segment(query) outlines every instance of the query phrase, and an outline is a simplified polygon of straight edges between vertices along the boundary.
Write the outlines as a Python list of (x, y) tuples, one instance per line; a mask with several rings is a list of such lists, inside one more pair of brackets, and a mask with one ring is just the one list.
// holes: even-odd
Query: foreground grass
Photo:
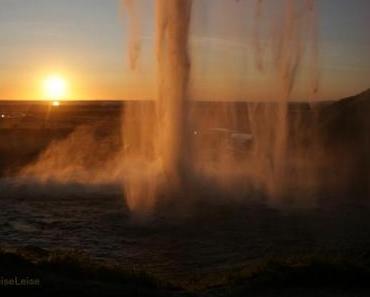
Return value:
[(370, 296), (370, 258), (368, 254), (358, 255), (354, 257), (312, 255), (287, 258), (273, 258), (256, 261), (240, 268), (212, 275), (194, 276), (193, 280), (186, 280), (179, 282), (164, 281), (149, 273), (135, 268), (124, 268), (119, 265), (96, 262), (83, 253), (76, 251), (55, 251), (51, 252), (35, 247), (27, 247), (14, 250), (0, 250), (0, 275), (1, 279), (17, 277), (19, 279), (25, 278), (40, 279), (40, 286), (0, 286), (0, 290), (28, 289), (27, 295), (44, 296), (67, 296), (73, 293), (82, 296), (313, 296)]
[(239, 269), (228, 272), (211, 280), (208, 285), (201, 284), (207, 295), (214, 295), (231, 296), (370, 296), (370, 262), (367, 254), (358, 256), (349, 258), (348, 256), (334, 255), (327, 256), (317, 255), (313, 255), (299, 256), (287, 258), (271, 258), (258, 261), (253, 264), (245, 266)]
[(124, 268), (114, 264), (102, 263), (94, 261), (85, 254), (77, 251), (57, 251), (49, 252), (45, 250), (34, 247), (28, 247), (15, 250), (0, 250), (0, 275), (2, 279), (14, 279), (16, 276), (19, 282), (20, 279), (36, 279), (40, 280), (40, 285), (22, 286), (0, 286), (0, 290), (5, 289), (9, 290), (20, 289), (30, 289), (27, 294), (34, 294), (38, 296), (67, 296), (72, 293), (82, 296), (172, 296), (180, 292), (173, 286), (159, 279), (148, 273), (135, 269), (135, 267), (128, 268)]

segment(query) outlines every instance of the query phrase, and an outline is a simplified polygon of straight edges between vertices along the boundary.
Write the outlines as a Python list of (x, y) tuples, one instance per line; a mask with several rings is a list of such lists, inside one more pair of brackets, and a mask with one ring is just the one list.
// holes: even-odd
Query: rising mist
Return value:
[[(126, 201), (133, 213), (151, 213), (159, 202), (201, 199), (205, 196), (209, 199), (246, 199), (255, 191), (263, 193), (263, 197), (275, 205), (281, 204), (284, 197), (294, 195), (291, 191), (307, 190), (308, 185), (311, 190), (317, 187), (314, 178), (317, 170), (312, 165), (314, 158), (318, 163), (320, 158), (308, 157), (307, 150), (317, 144), (317, 140), (306, 130), (314, 128), (311, 120), (302, 127), (300, 117), (292, 116), (289, 110), (290, 96), (299, 72), (307, 71), (310, 100), (318, 90), (318, 53), (316, 3), (312, 0), (300, 1), (286, 0), (280, 2), (280, 12), (271, 20), (265, 20), (268, 5), (263, 1), (255, 1), (254, 25), (251, 30), (253, 36), (254, 62), (249, 71), (265, 72), (272, 77), (271, 83), (276, 91), (270, 102), (200, 102), (191, 97), (191, 85), (195, 83), (191, 76), (192, 63), (190, 49), (191, 25), (194, 3), (190, 0), (157, 0), (155, 8), (155, 53), (157, 70), (156, 79), (157, 90), (155, 100), (150, 101), (127, 102), (122, 112), (121, 138), (119, 148), (111, 149), (92, 137), (91, 131), (80, 129), (61, 142), (52, 144), (40, 157), (38, 161), (22, 170), (21, 175), (47, 181), (94, 183), (121, 183)], [(128, 54), (131, 68), (134, 72), (140, 59), (140, 19), (135, 0), (126, 0), (123, 4), (130, 22)], [(308, 148), (301, 145), (292, 145), (311, 136)], [(309, 59), (311, 67), (307, 70), (300, 67), (304, 59)], [(263, 22), (270, 24), (271, 30), (262, 30)], [(71, 145), (75, 153), (75, 158), (70, 158)]]

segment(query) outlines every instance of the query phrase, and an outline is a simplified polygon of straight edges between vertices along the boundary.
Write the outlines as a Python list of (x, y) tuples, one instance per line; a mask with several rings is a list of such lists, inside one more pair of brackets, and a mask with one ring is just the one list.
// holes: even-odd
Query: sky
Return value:
[[(138, 34), (141, 44), (140, 58), (137, 69), (130, 70), (128, 59), (129, 21), (127, 11), (118, 0), (0, 0), (0, 99), (44, 99), (42, 83), (50, 74), (58, 74), (67, 80), (68, 90), (65, 99), (148, 99), (153, 97), (155, 92), (155, 55), (154, 50), (155, 0), (137, 0), (136, 9), (140, 25)], [(273, 89), (270, 85), (274, 80), (270, 67), (272, 62), (266, 57), (264, 73), (257, 70), (253, 34), (255, 26), (255, 0), (193, 0), (193, 7), (190, 42), (192, 65), (191, 84), (192, 96), (199, 99), (246, 100), (265, 99), (270, 96)], [(298, 100), (304, 100), (311, 96), (309, 90), (313, 76), (319, 80), (319, 91), (314, 98), (323, 100), (339, 98), (358, 93), (370, 87), (370, 0), (317, 0), (318, 58), (314, 66), (311, 60), (303, 58), (291, 97)], [(265, 0), (266, 4), (258, 23), (265, 35), (261, 40), (262, 48), (269, 48), (271, 36), (267, 34), (283, 0)], [(302, 37), (307, 35), (307, 28), (302, 30)]]

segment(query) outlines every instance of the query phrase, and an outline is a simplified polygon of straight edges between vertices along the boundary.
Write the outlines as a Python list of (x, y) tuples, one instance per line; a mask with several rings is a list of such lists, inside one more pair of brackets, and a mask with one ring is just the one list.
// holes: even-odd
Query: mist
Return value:
[[(79, 127), (65, 139), (51, 144), (39, 157), (37, 161), (23, 168), (18, 175), (24, 178), (31, 178), (43, 183), (51, 182), (93, 184), (112, 184), (121, 186), (125, 200), (133, 215), (152, 215), (160, 204), (181, 205), (204, 199), (208, 201), (248, 201), (256, 199), (273, 207), (285, 208), (295, 206), (312, 208), (316, 205), (320, 192), (336, 189), (337, 183), (346, 184), (348, 172), (332, 184), (318, 174), (324, 169), (328, 171), (335, 162), (337, 154), (324, 148), (324, 142), (318, 130), (318, 110), (312, 103), (319, 89), (320, 75), (318, 69), (319, 53), (316, 0), (296, 1), (290, 0), (278, 1), (278, 11), (271, 18), (266, 19), (271, 13), (271, 3), (260, 0), (255, 2), (250, 31), (252, 43), (253, 59), (245, 70), (245, 75), (258, 72), (269, 77), (266, 87), (274, 89), (274, 96), (268, 101), (252, 101), (244, 100), (224, 102), (200, 101), (192, 97), (192, 90), (198, 83), (192, 75), (193, 64), (190, 44), (194, 10), (203, 8), (190, 0), (157, 0), (155, 7), (155, 34), (156, 94), (154, 100), (126, 102), (122, 110), (120, 136), (96, 137), (96, 126)], [(137, 71), (141, 57), (140, 30), (140, 16), (136, 0), (125, 0), (122, 7), (129, 20), (129, 43), (127, 51), (132, 71)], [(298, 78), (302, 75), (307, 78), (307, 103), (297, 106), (291, 104), (290, 99)], [(301, 68), (303, 61), (310, 61), (310, 68)]]

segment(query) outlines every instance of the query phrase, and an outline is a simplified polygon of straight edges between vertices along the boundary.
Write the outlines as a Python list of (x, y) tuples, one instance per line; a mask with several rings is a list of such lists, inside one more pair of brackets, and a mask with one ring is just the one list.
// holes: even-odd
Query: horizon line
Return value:
[[(153, 101), (156, 99), (142, 98), (132, 98), (128, 99), (120, 98), (89, 98), (67, 99), (35, 99), (15, 98), (11, 99), (7, 98), (0, 98), (0, 102), (20, 101), (25, 102), (23, 101), (34, 102), (51, 102), (55, 101), (64, 102), (84, 102), (82, 101), (91, 102), (100, 101), (111, 102), (118, 101), (116, 102), (123, 101)], [(362, 91), (354, 93), (354, 94), (334, 99), (316, 99), (312, 100), (308, 99), (288, 99), (287, 103), (288, 102), (312, 102), (314, 103), (319, 102), (340, 101), (340, 100), (360, 95), (365, 93), (370, 92), (370, 87)], [(208, 102), (275, 102), (276, 100), (265, 99), (261, 100), (234, 99), (191, 99), (191, 101)]]

